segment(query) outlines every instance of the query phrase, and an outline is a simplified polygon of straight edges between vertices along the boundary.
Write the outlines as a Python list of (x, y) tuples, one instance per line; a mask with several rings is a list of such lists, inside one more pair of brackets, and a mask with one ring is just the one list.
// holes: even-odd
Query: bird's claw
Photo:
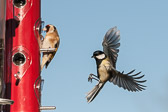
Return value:
[(89, 82), (93, 83), (92, 82), (93, 77), (91, 76), (94, 74), (90, 74), (88, 78), (88, 82)]

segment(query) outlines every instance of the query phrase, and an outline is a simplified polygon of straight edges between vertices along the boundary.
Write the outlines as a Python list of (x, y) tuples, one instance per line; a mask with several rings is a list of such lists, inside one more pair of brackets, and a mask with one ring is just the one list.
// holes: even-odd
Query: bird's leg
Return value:
[[(88, 82), (91, 82), (92, 84), (92, 79), (93, 79), (97, 81), (99, 81), (98, 77), (96, 75), (92, 74), (90, 74), (88, 78)], [(93, 76), (94, 76), (94, 77), (93, 78)]]

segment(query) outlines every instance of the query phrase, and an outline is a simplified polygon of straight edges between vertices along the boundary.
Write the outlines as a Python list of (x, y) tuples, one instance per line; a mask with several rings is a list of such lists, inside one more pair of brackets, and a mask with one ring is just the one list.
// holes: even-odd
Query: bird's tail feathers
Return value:
[(43, 55), (42, 59), (41, 68), (41, 72), (43, 68), (46, 64), (48, 60), (48, 57), (45, 55)]
[(105, 83), (99, 83), (87, 94), (86, 99), (87, 97), (87, 102), (89, 103), (94, 100), (94, 99), (98, 94), (103, 87)]

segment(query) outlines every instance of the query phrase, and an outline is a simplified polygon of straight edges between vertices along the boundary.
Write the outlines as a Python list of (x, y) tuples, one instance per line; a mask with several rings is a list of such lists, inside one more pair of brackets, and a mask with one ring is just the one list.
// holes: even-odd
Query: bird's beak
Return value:
[(47, 29), (45, 26), (43, 29), (44, 32), (48, 30)]
[(91, 56), (91, 58), (94, 58), (94, 56)]

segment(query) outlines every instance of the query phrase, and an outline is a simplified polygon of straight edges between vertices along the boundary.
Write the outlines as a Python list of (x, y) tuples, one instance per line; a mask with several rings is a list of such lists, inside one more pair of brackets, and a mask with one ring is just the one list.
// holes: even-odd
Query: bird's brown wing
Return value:
[(128, 90), (128, 91), (132, 91), (132, 92), (145, 90), (144, 86), (145, 88), (146, 86), (139, 84), (142, 83), (146, 82), (146, 80), (140, 80), (142, 81), (138, 80), (144, 77), (144, 75), (140, 76), (137, 76), (142, 72), (139, 72), (133, 75), (129, 75), (131, 74), (136, 70), (132, 70), (132, 71), (126, 74), (125, 75), (123, 71), (122, 73), (117, 71), (116, 71), (112, 73), (112, 79), (111, 77), (110, 82), (113, 82), (113, 84), (118, 85), (118, 86)]
[(103, 50), (107, 56), (108, 56), (110, 60), (112, 65), (113, 65), (114, 68), (116, 68), (116, 63), (118, 55), (119, 49), (118, 49), (120, 45), (119, 41), (120, 39), (120, 31), (116, 29), (118, 28), (116, 27), (112, 27), (114, 28), (109, 29), (106, 33), (104, 37), (103, 44), (102, 42)]

